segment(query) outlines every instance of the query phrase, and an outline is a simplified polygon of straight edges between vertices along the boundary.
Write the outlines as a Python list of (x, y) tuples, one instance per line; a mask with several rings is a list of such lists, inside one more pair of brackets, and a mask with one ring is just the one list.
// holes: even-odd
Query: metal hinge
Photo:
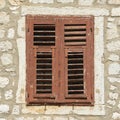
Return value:
[(92, 28), (90, 28), (90, 31), (93, 32)]
[(93, 95), (91, 93), (91, 99), (93, 99)]
[(29, 32), (29, 28), (27, 28), (27, 32)]
[(26, 94), (26, 98), (29, 98), (29, 94), (27, 92)]

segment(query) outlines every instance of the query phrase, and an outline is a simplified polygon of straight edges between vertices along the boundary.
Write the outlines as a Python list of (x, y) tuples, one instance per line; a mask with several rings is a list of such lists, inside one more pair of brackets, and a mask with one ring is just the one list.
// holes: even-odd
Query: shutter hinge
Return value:
[(26, 94), (26, 98), (29, 98), (29, 94), (27, 92)]
[(93, 99), (93, 95), (91, 93), (91, 99)]
[(29, 32), (29, 28), (27, 28), (27, 32)]
[(58, 72), (58, 76), (60, 79), (60, 69)]
[(90, 31), (93, 32), (92, 28), (90, 28)]

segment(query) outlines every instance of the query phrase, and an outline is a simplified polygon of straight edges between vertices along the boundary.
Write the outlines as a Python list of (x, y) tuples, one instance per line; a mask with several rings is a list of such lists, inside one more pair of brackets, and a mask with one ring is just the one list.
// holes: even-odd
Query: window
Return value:
[(94, 26), (94, 20), (93, 16), (78, 17), (74, 16), (67, 16), (69, 17), (61, 16), (38, 16), (26, 15), (26, 51), (27, 55), (26, 59), (27, 63), (27, 82), (26, 86), (27, 92), (26, 100), (28, 105), (36, 105), (34, 104), (42, 105), (46, 104), (53, 105), (94, 105), (94, 58), (94, 43), (93, 45), (94, 40), (93, 36)]

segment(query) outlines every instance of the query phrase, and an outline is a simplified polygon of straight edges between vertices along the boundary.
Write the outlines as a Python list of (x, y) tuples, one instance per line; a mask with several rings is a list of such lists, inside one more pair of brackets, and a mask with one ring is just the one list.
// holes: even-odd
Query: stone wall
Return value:
[[(120, 0), (0, 0), (0, 120), (120, 120), (120, 74)], [(95, 80), (95, 86), (99, 89), (95, 89), (95, 98), (96, 106), (92, 108), (85, 107), (63, 106), (26, 106), (25, 99), (25, 37), (25, 14), (35, 14), (68, 15), (91, 15), (95, 16), (95, 52), (95, 61), (96, 59), (95, 66), (96, 73)]]

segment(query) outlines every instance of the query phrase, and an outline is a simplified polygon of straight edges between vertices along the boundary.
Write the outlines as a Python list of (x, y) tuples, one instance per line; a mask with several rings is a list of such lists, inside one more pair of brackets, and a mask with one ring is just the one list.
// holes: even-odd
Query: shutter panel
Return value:
[(55, 44), (55, 24), (34, 24), (34, 45), (37, 46), (54, 46)]
[(64, 33), (65, 41), (65, 45), (85, 45), (86, 43), (86, 24), (66, 24), (64, 25), (64, 29), (65, 35)]
[(93, 94), (93, 72), (91, 67), (93, 63), (93, 59), (91, 59), (91, 57), (93, 58), (93, 40), (91, 32), (92, 32), (91, 29), (93, 29), (91, 25), (94, 24), (91, 22), (91, 18), (81, 18), (83, 17), (74, 19), (72, 18), (68, 20), (70, 21), (65, 20), (64, 25), (64, 41), (65, 59), (65, 82), (66, 86), (65, 93), (65, 99), (66, 103), (74, 103), (74, 105), (93, 105), (93, 98), (91, 97)]
[(52, 53), (50, 52), (37, 52), (36, 63), (37, 63), (36, 68), (36, 81), (37, 79), (36, 84), (36, 94), (45, 94), (43, 93), (47, 94), (51, 94), (52, 92)]
[(83, 81), (84, 77), (84, 71), (83, 56), (83, 52), (68, 52), (68, 95), (70, 95), (83, 94), (84, 92), (84, 79)]
[(53, 89), (54, 87), (55, 82), (54, 81), (54, 70), (53, 68), (55, 59), (54, 56), (55, 52), (54, 54), (54, 49), (44, 49), (46, 50), (42, 49), (41, 51), (41, 48), (38, 48), (36, 52), (36, 56), (35, 60), (36, 66), (35, 64), (36, 68), (35, 66), (36, 74), (35, 75), (36, 81), (35, 79), (34, 97), (39, 99), (40, 98), (52, 99), (56, 97), (53, 95), (54, 91)]
[(66, 93), (65, 98), (68, 99), (77, 99), (81, 100), (86, 99), (87, 101), (86, 92), (86, 83), (85, 76), (86, 78), (85, 69), (86, 69), (85, 60), (86, 55), (85, 54), (85, 49), (81, 48), (75, 49), (77, 48), (72, 49), (74, 48), (69, 48), (65, 49), (66, 56), (65, 59), (65, 71), (66, 75), (65, 79), (66, 83)]

